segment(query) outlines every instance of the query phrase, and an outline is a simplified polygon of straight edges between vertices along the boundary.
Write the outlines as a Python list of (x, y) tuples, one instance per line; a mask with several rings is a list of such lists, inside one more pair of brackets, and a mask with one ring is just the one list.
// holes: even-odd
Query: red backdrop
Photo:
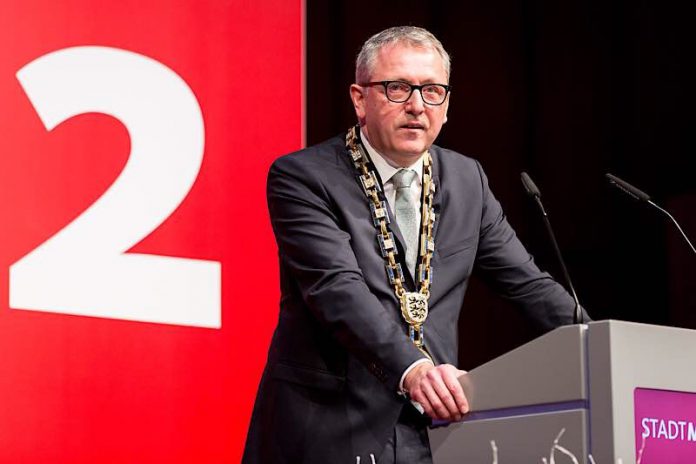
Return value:
[(2, 221), (0, 259), (0, 462), (103, 463), (144, 462), (195, 463), (238, 462), (256, 389), (277, 314), (277, 274), (276, 253), (265, 205), (265, 175), (274, 157), (302, 147), (303, 1), (271, 0), (261, 2), (173, 0), (107, 2), (35, 0), (3, 3), (0, 19), (0, 217)]

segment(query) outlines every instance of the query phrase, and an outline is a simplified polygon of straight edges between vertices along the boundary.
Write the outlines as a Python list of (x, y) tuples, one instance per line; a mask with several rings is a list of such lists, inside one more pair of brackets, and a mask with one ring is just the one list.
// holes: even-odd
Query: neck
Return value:
[(423, 153), (411, 155), (391, 155), (374, 147), (370, 142), (368, 136), (362, 128), (361, 130), (361, 139), (366, 148), (368, 148), (385, 160), (387, 164), (395, 168), (407, 168), (411, 167), (421, 159), (423, 155)]

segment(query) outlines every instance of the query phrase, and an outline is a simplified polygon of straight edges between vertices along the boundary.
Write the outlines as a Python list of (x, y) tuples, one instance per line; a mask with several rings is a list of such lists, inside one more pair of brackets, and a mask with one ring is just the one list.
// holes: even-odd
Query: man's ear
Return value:
[(350, 95), (355, 111), (358, 121), (362, 124), (364, 121), (365, 116), (366, 94), (367, 89), (363, 87), (353, 83), (350, 87)]

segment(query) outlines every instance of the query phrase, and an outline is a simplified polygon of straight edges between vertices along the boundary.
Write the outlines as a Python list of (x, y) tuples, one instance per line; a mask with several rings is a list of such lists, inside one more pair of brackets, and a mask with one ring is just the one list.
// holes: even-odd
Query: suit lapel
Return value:
[(437, 150), (431, 148), (431, 154), (433, 162), (433, 182), (435, 186), (435, 194), (433, 198), (433, 209), (435, 213), (436, 220), (433, 229), (433, 237), (437, 248), (437, 243), (436, 239), (440, 221), (441, 204), (442, 194), (439, 173), (440, 175), (440, 164)]

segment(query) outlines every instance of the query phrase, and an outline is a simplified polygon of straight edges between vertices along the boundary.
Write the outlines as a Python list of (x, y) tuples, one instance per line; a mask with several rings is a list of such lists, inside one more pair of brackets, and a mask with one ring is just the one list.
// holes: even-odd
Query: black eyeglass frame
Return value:
[[(414, 90), (418, 90), (424, 103), (433, 106), (440, 106), (445, 102), (451, 90), (451, 85), (436, 83), (429, 83), (418, 85), (412, 84), (408, 82), (399, 80), (386, 80), (384, 81), (376, 81), (358, 84), (363, 87), (370, 87), (379, 85), (383, 86), (385, 95), (390, 102), (397, 103), (403, 103), (409, 100), (413, 94)], [(427, 102), (423, 96), (422, 89), (429, 86), (435, 86), (445, 88), (445, 93), (442, 102), (438, 103), (433, 103)], [(397, 83), (408, 85), (410, 87), (410, 91), (407, 97), (402, 100), (394, 100), (389, 97), (388, 88), (388, 84)]]

